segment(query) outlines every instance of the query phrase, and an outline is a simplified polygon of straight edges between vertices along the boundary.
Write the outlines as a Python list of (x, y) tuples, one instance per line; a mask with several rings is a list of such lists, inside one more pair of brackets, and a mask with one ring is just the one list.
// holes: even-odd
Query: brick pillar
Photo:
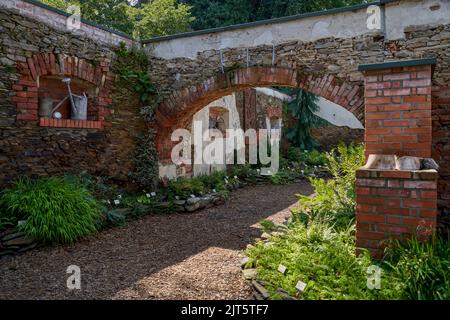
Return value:
[(362, 67), (365, 77), (365, 110), (366, 132), (365, 136), (366, 146), (366, 154), (395, 154), (400, 156), (404, 155), (422, 157), (431, 157), (432, 125), (431, 81), (432, 69), (432, 64), (407, 65), (401, 68), (401, 63), (386, 63), (384, 68), (370, 69), (370, 65)]
[(358, 170), (357, 175), (357, 244), (357, 248), (367, 248), (375, 258), (382, 258), (385, 240), (392, 239), (404, 240), (415, 234), (420, 239), (426, 239), (432, 234), (436, 227), (437, 207), (437, 184), (438, 174), (435, 170), (414, 172), (405, 171)]
[[(366, 156), (373, 154), (424, 157), (432, 157), (432, 107), (431, 96), (432, 74), (434, 59), (422, 59), (360, 66), (359, 70), (364, 72), (365, 86)], [(437, 183), (438, 175), (436, 171), (401, 171), (367, 170), (360, 169), (357, 173), (357, 247), (368, 249), (376, 259), (382, 257), (385, 240), (393, 238), (402, 240), (414, 234), (423, 238), (428, 236), (435, 230), (437, 213)]]

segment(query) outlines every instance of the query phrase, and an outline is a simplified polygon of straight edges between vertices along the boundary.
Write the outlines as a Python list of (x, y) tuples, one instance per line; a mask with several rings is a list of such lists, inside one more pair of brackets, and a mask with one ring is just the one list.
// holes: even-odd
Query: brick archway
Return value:
[(253, 87), (282, 86), (300, 88), (325, 98), (343, 107), (354, 114), (362, 122), (364, 118), (364, 92), (363, 83), (348, 82), (331, 75), (303, 75), (300, 70), (288, 68), (258, 66), (231, 70), (209, 78), (197, 85), (173, 92), (167, 99), (160, 104), (156, 111), (157, 143), (157, 148), (161, 162), (169, 158), (173, 145), (169, 137), (174, 129), (186, 127), (192, 119), (192, 115), (210, 103), (224, 96)]

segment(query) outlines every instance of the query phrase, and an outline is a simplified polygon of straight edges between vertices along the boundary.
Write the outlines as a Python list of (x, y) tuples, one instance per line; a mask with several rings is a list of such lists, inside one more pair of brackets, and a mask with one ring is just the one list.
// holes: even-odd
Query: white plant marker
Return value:
[(157, 196), (156, 195), (156, 192), (152, 192), (151, 195), (153, 197)]
[(120, 200), (114, 200), (114, 204), (117, 205), (121, 204), (120, 203)]
[(146, 197), (149, 198), (152, 196), (148, 193), (146, 193)]
[(285, 274), (285, 273), (287, 269), (284, 265), (280, 264), (278, 267), (278, 271), (283, 274)]
[(301, 281), (298, 281), (298, 282), (295, 288), (301, 293), (303, 293), (304, 292), (307, 285), (307, 284)]
[(22, 221), (18, 221), (18, 226), (22, 226), (26, 224), (28, 222), (25, 220), (20, 220)]

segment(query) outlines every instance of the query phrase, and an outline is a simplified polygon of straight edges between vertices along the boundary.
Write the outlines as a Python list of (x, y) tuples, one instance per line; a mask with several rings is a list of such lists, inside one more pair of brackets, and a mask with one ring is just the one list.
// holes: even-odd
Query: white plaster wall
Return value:
[(320, 96), (318, 102), (319, 110), (315, 114), (320, 117), (337, 126), (342, 127), (346, 126), (352, 129), (364, 129), (363, 124), (349, 111), (341, 106), (321, 97)]
[[(346, 109), (341, 106), (326, 99), (322, 97), (317, 97), (319, 98), (317, 103), (319, 107), (319, 109), (315, 114), (320, 117), (337, 126), (341, 127), (345, 126), (354, 129), (364, 129), (363, 124), (350, 112)], [(270, 88), (256, 88), (257, 92), (258, 92), (286, 101), (290, 101), (292, 97)], [(266, 118), (267, 128), (271, 127), (270, 126), (270, 119)]]
[[(416, 0), (414, 1), (402, 1), (399, 3), (386, 4), (386, 35), (387, 39), (392, 40), (404, 38), (404, 28), (411, 26), (447, 24), (450, 23), (450, 0)], [(430, 10), (434, 6), (440, 6), (439, 10)]]
[[(202, 127), (204, 133), (209, 129), (209, 109), (215, 107), (219, 107), (227, 110), (229, 117), (228, 121), (229, 125), (229, 129), (237, 129), (241, 128), (241, 125), (236, 105), (236, 98), (235, 93), (221, 98), (213, 102), (195, 114), (192, 121), (202, 121)], [(226, 165), (217, 164), (213, 165), (203, 164), (197, 164), (193, 166), (194, 176), (204, 175), (216, 170), (226, 170)], [(223, 141), (224, 147), (224, 155), (227, 156), (225, 153), (225, 137)], [(207, 142), (203, 142), (204, 149), (208, 144)], [(225, 158), (223, 162), (225, 164)]]
[[(312, 17), (303, 18), (286, 22), (281, 22), (214, 33), (190, 36), (173, 39), (161, 39), (161, 41), (147, 44), (147, 50), (157, 57), (168, 59), (184, 57), (194, 60), (199, 52), (229, 48), (242, 48), (245, 55), (244, 49), (261, 45), (272, 45), (292, 41), (309, 42), (328, 37), (343, 38), (348, 38), (376, 32), (385, 32), (386, 39), (390, 40), (404, 37), (404, 28), (410, 26), (432, 24), (450, 24), (450, 0), (405, 0), (385, 5), (385, 30), (371, 30), (367, 28), (367, 22), (369, 15), (366, 8), (347, 12), (333, 13)], [(440, 5), (440, 9), (433, 11), (429, 9), (434, 5)]]

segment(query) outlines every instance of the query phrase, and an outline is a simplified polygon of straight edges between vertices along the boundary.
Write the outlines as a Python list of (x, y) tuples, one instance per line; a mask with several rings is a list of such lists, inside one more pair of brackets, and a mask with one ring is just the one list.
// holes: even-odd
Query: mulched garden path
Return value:
[[(125, 227), (105, 231), (71, 246), (61, 246), (36, 249), (15, 257), (5, 257), (0, 259), (0, 299), (252, 299), (252, 292), (241, 276), (240, 263), (246, 246), (262, 234), (258, 221), (269, 219), (280, 224), (289, 214), (289, 208), (296, 204), (296, 194), (312, 194), (312, 189), (308, 182), (283, 186), (260, 186), (244, 188), (234, 192), (225, 204), (191, 214), (150, 215)], [(67, 279), (70, 275), (65, 272), (70, 265), (78, 265), (81, 269), (81, 290), (69, 291), (66, 286)]]

